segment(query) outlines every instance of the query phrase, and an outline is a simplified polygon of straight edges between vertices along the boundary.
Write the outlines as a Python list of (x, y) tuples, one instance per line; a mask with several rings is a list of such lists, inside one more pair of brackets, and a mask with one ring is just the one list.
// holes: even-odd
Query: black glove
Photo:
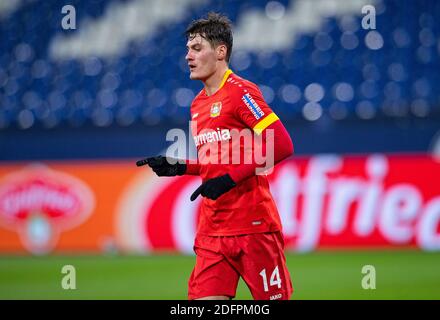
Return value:
[(194, 201), (200, 194), (204, 197), (206, 197), (210, 199), (215, 200), (223, 194), (227, 192), (231, 189), (237, 185), (232, 179), (229, 174), (225, 174), (225, 175), (210, 179), (205, 182), (197, 188), (191, 196), (191, 201)]
[(186, 170), (186, 164), (177, 162), (180, 161), (174, 158), (159, 156), (152, 157), (142, 160), (136, 162), (137, 166), (141, 166), (147, 164), (151, 167), (154, 172), (159, 176), (172, 176), (181, 175), (185, 174)]

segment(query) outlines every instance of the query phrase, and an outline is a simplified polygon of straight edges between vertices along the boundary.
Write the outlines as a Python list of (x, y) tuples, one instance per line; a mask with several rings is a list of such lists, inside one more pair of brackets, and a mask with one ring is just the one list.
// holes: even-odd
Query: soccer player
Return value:
[[(284, 244), (280, 219), (276, 206), (270, 192), (266, 175), (256, 173), (261, 164), (254, 161), (232, 161), (231, 149), (239, 150), (242, 158), (257, 151), (257, 144), (250, 147), (239, 141), (234, 144), (232, 131), (249, 131), (262, 138), (260, 148), (266, 150), (266, 158), (273, 157), (273, 165), (293, 154), (293, 145), (288, 133), (278, 117), (267, 104), (257, 86), (233, 73), (228, 67), (233, 41), (230, 21), (226, 16), (210, 12), (207, 17), (192, 22), (187, 29), (187, 53), (186, 58), (190, 71), (190, 79), (203, 81), (204, 87), (195, 98), (191, 106), (192, 132), (198, 152), (198, 161), (183, 161), (160, 156), (147, 159), (148, 165), (160, 176), (171, 176), (187, 174), (200, 176), (203, 182), (190, 197), (193, 202), (200, 194), (203, 198), (194, 247), (196, 262), (189, 280), (188, 299), (229, 299), (234, 298), (240, 275), (248, 286), (254, 299), (260, 300), (279, 299), (289, 299), (293, 291), (284, 253)], [(266, 132), (272, 132), (272, 139), (267, 138)], [(270, 141), (273, 149), (267, 148)]]

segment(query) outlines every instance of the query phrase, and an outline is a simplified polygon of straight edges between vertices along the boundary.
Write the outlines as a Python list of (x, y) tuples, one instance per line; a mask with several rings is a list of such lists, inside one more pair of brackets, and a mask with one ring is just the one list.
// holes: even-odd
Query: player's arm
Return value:
[(185, 174), (188, 175), (192, 175), (199, 176), (200, 174), (200, 165), (197, 161), (195, 164), (194, 160), (186, 160), (186, 170)]
[[(261, 135), (262, 141), (261, 145), (254, 143), (254, 152), (258, 151), (265, 154), (265, 159), (272, 158), (264, 164), (257, 164), (253, 155), (251, 163), (241, 164), (233, 169), (229, 174), (236, 184), (250, 177), (256, 175), (258, 168), (270, 169), (272, 165), (275, 165), (293, 154), (294, 149), (292, 141), (289, 134), (281, 121), (278, 117), (266, 103), (260, 90), (255, 85), (249, 84), (241, 91), (237, 90), (235, 99), (239, 102), (238, 106), (235, 111), (237, 118), (254, 131), (254, 134)], [(267, 131), (273, 134), (273, 139), (267, 139)], [(267, 153), (273, 150), (273, 155)], [(274, 145), (268, 146), (269, 143)], [(259, 147), (263, 150), (258, 150)]]
[[(264, 124), (258, 128), (258, 126), (254, 127), (254, 131), (258, 129), (257, 134), (262, 134), (262, 142), (261, 147), (264, 153), (266, 151), (265, 157), (273, 157), (273, 166), (285, 159), (293, 154), (294, 150), (293, 144), (288, 132), (280, 120), (272, 113), (276, 119), (268, 125)], [(232, 179), (237, 184), (255, 175), (258, 169), (263, 167), (267, 170), (272, 168), (266, 164), (259, 164), (255, 162), (253, 157), (253, 162), (249, 164), (241, 164), (229, 172)], [(271, 130), (273, 134), (273, 140), (267, 142), (266, 130)], [(273, 149), (267, 147), (267, 143), (273, 143)], [(266, 150), (273, 150), (273, 155), (268, 155)]]

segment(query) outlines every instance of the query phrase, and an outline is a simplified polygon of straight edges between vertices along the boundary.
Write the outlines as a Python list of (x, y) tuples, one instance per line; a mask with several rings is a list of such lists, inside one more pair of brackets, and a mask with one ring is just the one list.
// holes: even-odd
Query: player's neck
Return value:
[(218, 68), (216, 72), (210, 77), (204, 81), (204, 88), (207, 95), (210, 96), (214, 94), (219, 90), (226, 72), (229, 70), (228, 66), (226, 65), (219, 68)]

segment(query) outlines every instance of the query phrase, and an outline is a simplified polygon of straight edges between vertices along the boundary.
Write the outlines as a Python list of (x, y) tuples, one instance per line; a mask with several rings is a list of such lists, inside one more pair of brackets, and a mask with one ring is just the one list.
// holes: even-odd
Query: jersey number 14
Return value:
[[(275, 285), (279, 288), (281, 288), (281, 279), (280, 279), (278, 266), (276, 266), (271, 275), (270, 280), (270, 286), (275, 286)], [(266, 269), (264, 269), (259, 273), (263, 280), (264, 291), (267, 292), (269, 291), (268, 286), (267, 278), (266, 273)]]

